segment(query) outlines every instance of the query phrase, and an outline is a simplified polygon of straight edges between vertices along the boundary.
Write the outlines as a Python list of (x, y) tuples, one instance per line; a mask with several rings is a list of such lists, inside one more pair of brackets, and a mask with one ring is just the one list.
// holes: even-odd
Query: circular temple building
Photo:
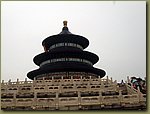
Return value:
[(105, 72), (104, 70), (96, 68), (93, 67), (94, 64), (98, 62), (99, 58), (96, 54), (86, 51), (83, 50), (87, 47), (88, 47), (89, 43), (89, 40), (86, 38), (82, 36), (73, 34), (70, 32), (67, 26), (67, 21), (65, 21), (63, 22), (64, 26), (59, 34), (47, 37), (47, 38), (43, 40), (42, 44), (44, 48), (44, 52), (36, 56), (35, 56), (33, 60), (35, 64), (39, 66), (39, 69), (34, 70), (28, 73), (27, 76), (30, 79), (38, 79), (43, 78), (43, 77), (47, 79), (52, 78), (53, 75), (55, 79), (56, 78), (61, 78), (62, 75), (64, 79), (66, 76), (67, 78), (70, 77), (79, 78), (77, 77), (83, 76), (87, 78), (90, 76), (95, 77), (100, 77), (100, 78), (104, 77), (106, 73)]
[[(61, 33), (49, 37), (43, 40), (42, 44), (44, 48), (45, 52), (35, 56), (33, 60), (35, 64), (39, 66), (39, 68), (35, 70), (28, 73), (27, 77), (34, 81), (27, 81), (27, 79), (24, 81), (19, 81), (19, 79), (15, 82), (11, 82), (10, 79), (7, 83), (2, 80), (1, 87), (1, 109), (6, 111), (15, 110), (37, 110), (41, 111), (45, 110), (73, 110), (71, 111), (80, 110), (110, 110), (114, 109), (119, 110), (146, 110), (146, 89), (141, 92), (140, 87), (134, 88), (135, 81), (132, 80), (139, 80), (134, 77), (133, 76), (131, 81), (128, 77), (126, 82), (117, 83), (117, 80), (113, 81), (111, 76), (110, 80), (107, 75), (106, 78), (100, 79), (106, 75), (104, 70), (92, 67), (94, 64), (98, 62), (99, 59), (97, 55), (90, 52), (83, 50), (89, 45), (89, 41), (85, 37), (73, 34), (69, 31), (67, 25), (67, 21), (64, 21), (64, 26)], [(144, 85), (145, 88), (147, 87)]]

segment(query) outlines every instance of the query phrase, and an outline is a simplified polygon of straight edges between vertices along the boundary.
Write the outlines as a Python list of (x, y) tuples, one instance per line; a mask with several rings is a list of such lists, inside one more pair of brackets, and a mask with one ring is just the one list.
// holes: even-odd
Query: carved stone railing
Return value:
[[(11, 81), (4, 83), (3, 81), (1, 84), (1, 94), (2, 98), (1, 103), (2, 108), (8, 107), (12, 107), (27, 106), (31, 107), (34, 109), (41, 107), (55, 107), (56, 109), (61, 107), (68, 106), (75, 106), (80, 108), (80, 107), (88, 105), (97, 105), (101, 107), (101, 106), (110, 105), (118, 105), (122, 106), (125, 104), (135, 104), (142, 105), (146, 106), (146, 95), (141, 93), (130, 86), (131, 85), (125, 84), (125, 85), (127, 89), (130, 94), (124, 95), (122, 95), (116, 82), (117, 81), (113, 82), (112, 80), (106, 79), (102, 79), (98, 78), (94, 79), (76, 79), (70, 78), (72, 79), (61, 79), (55, 80), (57, 79), (43, 80), (24, 81), (10, 82)], [(59, 97), (59, 95), (64, 93), (67, 92), (75, 92), (75, 96), (73, 97), (68, 95), (68, 97)], [(29, 98), (18, 98), (17, 95), (25, 95), (32, 96)], [(45, 95), (41, 96), (42, 98), (38, 97), (38, 93), (45, 94)], [(105, 94), (110, 92), (115, 93), (115, 92), (119, 94)], [(47, 96), (52, 96), (47, 93), (53, 93), (53, 97), (49, 97)], [(93, 93), (92, 92), (97, 94), (90, 96), (92, 94), (86, 94), (89, 93)], [(81, 95), (82, 91), (83, 93), (86, 92), (84, 96)], [(11, 97), (10, 97), (6, 95), (11, 95)]]

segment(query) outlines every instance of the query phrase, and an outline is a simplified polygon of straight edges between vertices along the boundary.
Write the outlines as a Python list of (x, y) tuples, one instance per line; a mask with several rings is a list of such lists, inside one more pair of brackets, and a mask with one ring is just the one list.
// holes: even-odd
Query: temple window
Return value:
[(60, 62), (63, 61), (61, 62), (66, 61), (70, 61), (77, 62), (81, 62), (91, 65), (93, 65), (92, 62), (89, 61), (84, 59), (76, 58), (56, 58), (58, 59), (53, 59), (45, 61), (40, 64), (40, 67), (46, 64), (57, 62)]
[(51, 46), (50, 46), (49, 50), (59, 47), (66, 46), (75, 47), (83, 50), (83, 47), (81, 45), (73, 43), (59, 43), (55, 44)]

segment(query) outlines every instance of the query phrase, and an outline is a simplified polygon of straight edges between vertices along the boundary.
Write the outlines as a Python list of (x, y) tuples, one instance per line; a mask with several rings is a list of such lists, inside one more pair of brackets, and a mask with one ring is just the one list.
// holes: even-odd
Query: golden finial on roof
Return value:
[(63, 21), (64, 27), (67, 27), (67, 21)]

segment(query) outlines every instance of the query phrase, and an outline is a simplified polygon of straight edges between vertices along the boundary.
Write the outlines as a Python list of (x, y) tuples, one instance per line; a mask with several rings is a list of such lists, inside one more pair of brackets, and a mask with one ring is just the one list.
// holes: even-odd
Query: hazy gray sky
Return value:
[(91, 51), (99, 56), (100, 60), (97, 64), (94, 65), (95, 67), (104, 69), (107, 73), (108, 76), (119, 81), (122, 79), (126, 80), (126, 76), (135, 76), (143, 78), (146, 76), (146, 1), (122, 1), (124, 2), (112, 1), (107, 2), (101, 1), (84, 1), (86, 2), (68, 1), (58, 2), (46, 1), (47, 2), (41, 1), (35, 2), (23, 1), (19, 2), (20, 1), (6, 1), (1, 3), (1, 44), (1, 79), (7, 81), (10, 79), (14, 81), (18, 78), (23, 81), (27, 77), (26, 75), (29, 71), (39, 68), (33, 62), (33, 57), (43, 52), (42, 41), (47, 37), (61, 32), (63, 26), (62, 22), (67, 19), (70, 32), (86, 37), (90, 41), (90, 45), (85, 50)]

